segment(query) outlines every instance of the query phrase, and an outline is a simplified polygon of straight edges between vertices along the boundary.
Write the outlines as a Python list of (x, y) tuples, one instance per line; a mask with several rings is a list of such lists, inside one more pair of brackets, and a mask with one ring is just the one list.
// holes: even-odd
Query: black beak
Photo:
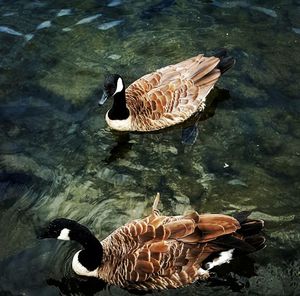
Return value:
[(101, 106), (105, 103), (105, 102), (109, 96), (106, 91), (104, 91), (102, 96), (98, 103), (100, 107)]

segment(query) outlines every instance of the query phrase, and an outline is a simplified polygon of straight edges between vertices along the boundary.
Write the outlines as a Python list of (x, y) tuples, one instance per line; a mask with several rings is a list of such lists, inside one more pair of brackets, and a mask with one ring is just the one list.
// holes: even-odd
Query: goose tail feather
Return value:
[(218, 58), (221, 60), (217, 66), (217, 67), (221, 72), (221, 74), (225, 73), (228, 70), (234, 65), (236, 61), (233, 57), (228, 55), (228, 50), (225, 48), (221, 48), (216, 51), (215, 51), (213, 55)]

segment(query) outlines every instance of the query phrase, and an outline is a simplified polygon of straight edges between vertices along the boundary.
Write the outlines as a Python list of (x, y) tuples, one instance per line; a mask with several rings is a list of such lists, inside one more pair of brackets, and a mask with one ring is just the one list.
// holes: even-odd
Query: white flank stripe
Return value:
[(209, 270), (213, 268), (213, 267), (221, 265), (225, 263), (229, 263), (233, 256), (233, 253), (234, 249), (229, 249), (231, 250), (225, 251), (220, 253), (220, 256), (212, 261), (207, 263), (208, 268), (206, 269)]

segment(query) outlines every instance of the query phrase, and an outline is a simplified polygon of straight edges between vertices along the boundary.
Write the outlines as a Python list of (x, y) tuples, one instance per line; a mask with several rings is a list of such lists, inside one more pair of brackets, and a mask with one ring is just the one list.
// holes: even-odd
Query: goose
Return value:
[(94, 277), (128, 290), (151, 291), (182, 287), (199, 280), (205, 280), (209, 278), (211, 269), (216, 266), (230, 261), (235, 254), (244, 253), (250, 253), (262, 249), (265, 245), (265, 239), (261, 232), (265, 223), (261, 220), (248, 219), (246, 214), (239, 214), (236, 218), (220, 214), (199, 214), (195, 211), (179, 216), (167, 216), (161, 215), (157, 208), (159, 201), (158, 193), (153, 204), (151, 214), (145, 218), (134, 220), (118, 228), (102, 241), (98, 240), (88, 228), (72, 220), (61, 218), (53, 220), (41, 233), (40, 238), (55, 238), (61, 240), (73, 240), (82, 245), (83, 249), (76, 252), (72, 261), (72, 267), (75, 273), (81, 276)]
[(135, 81), (125, 90), (125, 84), (123, 78), (118, 74), (111, 74), (106, 77), (104, 83), (104, 91), (99, 103), (101, 107), (109, 97), (113, 97), (113, 106), (106, 114), (106, 122), (111, 129), (119, 131), (125, 131), (146, 132), (158, 130), (178, 124), (185, 121), (193, 115), (204, 110), (207, 96), (221, 75), (234, 65), (235, 59), (227, 54), (226, 50), (222, 49), (213, 56), (207, 57), (201, 54), (178, 63), (164, 67), (142, 77)]

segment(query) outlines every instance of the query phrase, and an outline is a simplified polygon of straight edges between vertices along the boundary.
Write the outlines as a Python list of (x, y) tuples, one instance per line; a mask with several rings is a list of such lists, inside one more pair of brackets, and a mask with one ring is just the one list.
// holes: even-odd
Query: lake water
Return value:
[[(194, 0), (136, 1), (115, 0), (101, 1), (0, 1), (0, 260), (0, 295), (127, 295), (131, 294), (121, 289), (75, 277), (70, 265), (73, 254), (80, 247), (75, 243), (36, 239), (40, 227), (57, 216), (74, 219), (88, 226), (99, 238), (103, 238), (116, 228), (132, 219), (142, 217), (149, 213), (154, 194), (158, 191), (162, 194), (160, 209), (167, 214), (179, 214), (193, 208), (200, 212), (231, 213), (243, 210), (252, 210), (252, 216), (264, 219), (266, 223), (267, 248), (249, 256), (241, 258), (217, 270), (220, 279), (160, 293), (166, 295), (300, 295), (300, 232), (299, 159), (300, 155), (299, 84), (300, 0), (279, 1), (198, 1)], [(139, 134), (117, 134), (108, 129), (104, 119), (109, 104), (99, 108), (96, 103), (100, 97), (104, 76), (110, 72), (123, 75), (127, 85), (144, 74), (166, 65), (180, 61), (202, 52), (208, 54), (221, 47), (226, 47), (237, 60), (236, 66), (224, 75), (210, 97), (213, 103), (205, 112), (199, 126), (199, 137), (192, 147), (181, 144), (181, 127), (157, 133)]]

